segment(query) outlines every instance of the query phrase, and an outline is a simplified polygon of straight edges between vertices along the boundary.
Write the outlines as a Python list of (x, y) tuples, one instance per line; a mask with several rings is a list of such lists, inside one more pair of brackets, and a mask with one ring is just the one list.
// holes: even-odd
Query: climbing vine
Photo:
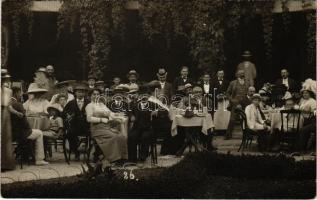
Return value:
[(107, 68), (111, 45), (111, 40), (114, 35), (119, 33), (123, 36), (125, 24), (124, 11), (125, 13), (125, 1), (88, 0), (64, 0), (58, 20), (58, 37), (63, 31), (67, 30), (73, 32), (75, 26), (79, 25), (80, 32), (83, 50), (82, 54), (87, 56), (83, 56), (83, 61), (90, 67), (89, 75), (93, 75), (100, 79), (103, 77), (103, 71), (106, 66)]
[(171, 1), (161, 0), (148, 1), (144, 0), (140, 2), (140, 14), (143, 21), (143, 29), (146, 36), (151, 40), (157, 35), (163, 35), (168, 45), (171, 39), (178, 37), (185, 37), (188, 41), (191, 55), (197, 63), (197, 67), (206, 70), (213, 70), (224, 65), (225, 60), (224, 51), (224, 34), (225, 30), (232, 31), (235, 35), (239, 30), (241, 18), (247, 23), (256, 16), (262, 16), (264, 39), (264, 43), (267, 50), (266, 54), (269, 61), (271, 58), (272, 26), (273, 22), (272, 11), (274, 1), (244, 1), (204, 0), (197, 1), (191, 0), (186, 1), (176, 0)]
[[(213, 71), (224, 65), (225, 61), (224, 43), (225, 39), (224, 33), (228, 32), (234, 36), (241, 30), (241, 23), (247, 26), (249, 22), (256, 17), (261, 17), (263, 30), (263, 39), (267, 61), (272, 61), (272, 37), (273, 17), (272, 10), (275, 0), (269, 0), (264, 1), (252, 0), (245, 1), (241, 0), (234, 1), (228, 0), (139, 0), (139, 14), (141, 21), (143, 34), (149, 41), (153, 41), (157, 38), (164, 38), (167, 48), (170, 48), (171, 42), (175, 39), (180, 38), (184, 39), (190, 50), (190, 54), (196, 63), (198, 68), (205, 70)], [(109, 64), (109, 60), (113, 38), (118, 36), (123, 39), (125, 35), (126, 19), (126, 4), (128, 0), (62, 0), (62, 6), (57, 20), (58, 31), (57, 38), (60, 38), (63, 32), (73, 33), (75, 30), (79, 30), (81, 39), (82, 53), (81, 51), (83, 61), (89, 70), (89, 74), (94, 75), (100, 79), (103, 77), (103, 71)], [(19, 36), (20, 32), (21, 16), (26, 16), (29, 24), (29, 33), (31, 34), (33, 20), (31, 10), (30, 12), (31, 0), (5, 0), (2, 6), (4, 20), (12, 29), (16, 45), (19, 46)], [(316, 17), (315, 12), (307, 12), (306, 18), (308, 23), (307, 38), (308, 61), (312, 62), (314, 58), (316, 41)], [(290, 16), (287, 10), (287, 0), (282, 0), (283, 12), (283, 19), (285, 31), (288, 31)]]
[(20, 1), (14, 0), (7, 0), (2, 3), (2, 18), (3, 25), (10, 29), (13, 34), (15, 45), (18, 46), (20, 45), (20, 38), (19, 36), (21, 32), (21, 21), (22, 17), (27, 17), (28, 29), (29, 38), (32, 34), (33, 22), (33, 15), (31, 11), (30, 12), (30, 8), (32, 4), (32, 0), (18, 0)]
[(306, 39), (307, 37), (307, 62), (310, 64), (312, 64), (316, 58), (316, 11), (312, 11), (314, 12), (307, 12), (306, 14), (306, 18), (308, 25), (307, 34)]

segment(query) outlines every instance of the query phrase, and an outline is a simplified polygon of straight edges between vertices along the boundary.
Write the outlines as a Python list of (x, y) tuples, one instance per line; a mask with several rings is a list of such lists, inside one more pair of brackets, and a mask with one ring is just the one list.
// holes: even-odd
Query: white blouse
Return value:
[(34, 98), (36, 99), (27, 100), (23, 105), (23, 106), (26, 111), (26, 115), (35, 114), (43, 113), (47, 113), (47, 108), (50, 104), (48, 100), (40, 98)]
[(105, 104), (101, 103), (92, 103), (92, 102), (88, 104), (85, 109), (87, 117), (87, 121), (91, 123), (100, 123), (102, 118), (106, 118), (110, 119), (113, 114), (110, 110)]
[(307, 100), (302, 98), (300, 101), (299, 105), (299, 109), (302, 111), (310, 112), (314, 112), (315, 111), (317, 107), (316, 100), (315, 100), (312, 98), (307, 99)]

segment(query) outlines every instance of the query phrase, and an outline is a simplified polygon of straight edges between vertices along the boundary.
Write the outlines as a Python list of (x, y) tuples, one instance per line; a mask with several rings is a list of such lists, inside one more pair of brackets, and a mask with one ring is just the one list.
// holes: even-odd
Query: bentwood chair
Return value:
[(44, 145), (45, 159), (51, 158), (53, 155), (52, 150), (54, 146), (55, 150), (56, 152), (58, 147), (58, 146), (62, 146), (64, 157), (67, 164), (70, 164), (70, 152), (69, 143), (64, 130), (63, 133), (64, 134), (60, 137), (55, 139), (54, 138), (50, 138), (44, 137)]
[(285, 144), (289, 146), (292, 150), (295, 147), (296, 141), (299, 137), (300, 124), (301, 118), (301, 111), (292, 109), (293, 110), (284, 110), (280, 111), (281, 116), (281, 120), (280, 139), (280, 144)]
[(242, 132), (242, 138), (241, 143), (239, 147), (238, 152), (241, 150), (242, 151), (245, 149), (250, 148), (253, 140), (258, 136), (257, 132), (252, 130), (248, 128), (246, 115), (244, 111), (241, 109), (236, 109), (235, 111), (238, 116), (238, 117)]
[(28, 165), (30, 165), (30, 161), (35, 162), (35, 146), (34, 141), (27, 139), (19, 139), (15, 141), (17, 142), (13, 142), (13, 146), (15, 146), (15, 150), (14, 150), (16, 157), (16, 161), (17, 159), (20, 165), (20, 169), (23, 169), (23, 162), (26, 161)]

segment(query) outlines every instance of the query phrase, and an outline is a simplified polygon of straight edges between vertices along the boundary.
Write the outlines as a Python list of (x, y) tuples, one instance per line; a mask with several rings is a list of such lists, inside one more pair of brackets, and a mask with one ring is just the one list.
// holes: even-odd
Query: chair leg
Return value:
[(155, 153), (154, 151), (155, 159), (155, 164), (158, 164), (157, 157), (157, 146), (158, 145), (154, 144), (154, 149)]
[(253, 142), (253, 139), (252, 137), (249, 141), (248, 149), (249, 148), (250, 150), (251, 146), (252, 142)]
[(246, 139), (244, 135), (243, 135), (241, 143), (239, 147), (238, 152), (241, 150), (242, 152), (245, 144), (245, 141)]

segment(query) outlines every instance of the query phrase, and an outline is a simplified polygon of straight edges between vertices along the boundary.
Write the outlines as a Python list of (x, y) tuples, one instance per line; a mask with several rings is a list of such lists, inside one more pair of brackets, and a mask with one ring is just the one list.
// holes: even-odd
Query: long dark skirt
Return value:
[(11, 125), (10, 114), (8, 109), (6, 106), (2, 106), (1, 109), (1, 170), (11, 170), (15, 168), (15, 163), (13, 154), (12, 137)]
[(100, 124), (92, 124), (91, 127), (91, 134), (92, 136), (96, 141), (102, 152), (104, 156), (104, 163), (105, 165), (110, 163), (111, 162), (116, 161), (122, 159), (127, 159), (128, 157), (127, 144), (127, 138), (123, 135), (120, 132), (120, 130), (114, 129), (109, 127), (109, 125), (102, 123), (98, 123)]

